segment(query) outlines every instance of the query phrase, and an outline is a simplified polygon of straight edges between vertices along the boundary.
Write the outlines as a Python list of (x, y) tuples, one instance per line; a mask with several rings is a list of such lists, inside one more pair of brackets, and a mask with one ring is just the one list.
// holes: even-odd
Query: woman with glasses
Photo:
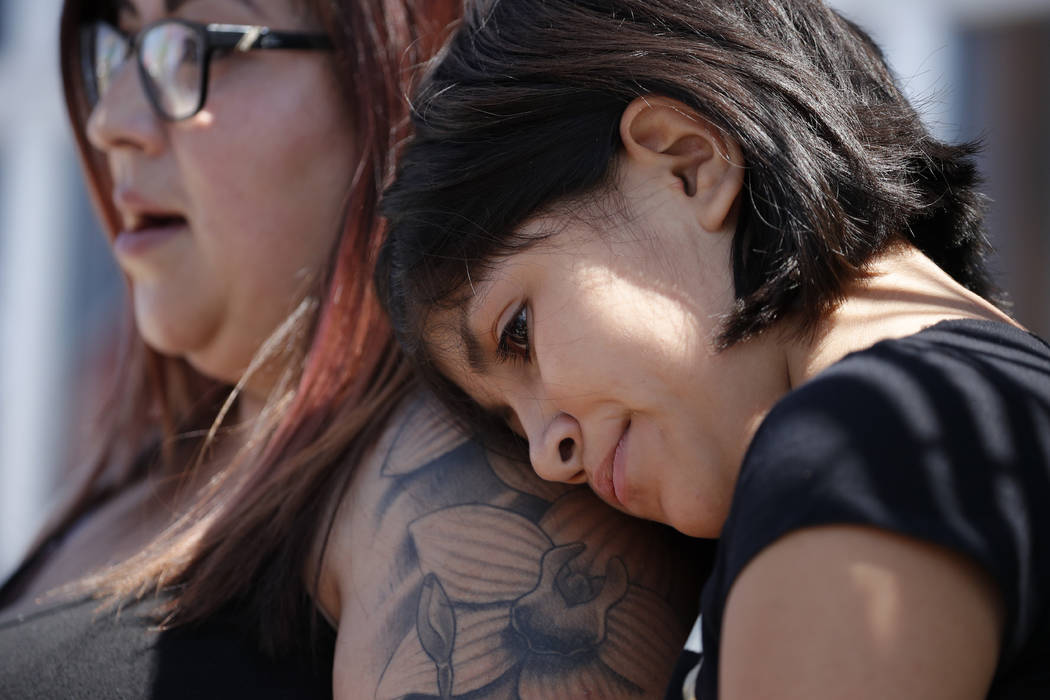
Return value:
[(616, 508), (701, 537), (720, 537), (716, 562), (701, 598), (702, 656), (683, 656), (692, 669), (667, 699), (1050, 698), (1050, 345), (1022, 329), (997, 306), (988, 272), (973, 147), (934, 139), (895, 84), (877, 46), (862, 30), (816, 0), (506, 0), (474, 6), (412, 100), (415, 129), (383, 204), (390, 230), (377, 264), (377, 282), (403, 344), (450, 402), (496, 434), (524, 437), (535, 473), (554, 482), (585, 483)]
[[(371, 289), (370, 265), (380, 236), (375, 203), (404, 130), (406, 81), (434, 50), (457, 13), (456, 3), (398, 0), (315, 2), (220, 0), (66, 1), (62, 19), (62, 67), (67, 104), (92, 195), (128, 287), (132, 314), (109, 397), (100, 409), (95, 456), (71, 477), (66, 500), (19, 570), (0, 590), (0, 695), (7, 697), (201, 697), (476, 698), (643, 697), (659, 694), (690, 623), (694, 584), (705, 559), (661, 530), (609, 510), (584, 490), (545, 485), (519, 464), (466, 438), (414, 387)], [(684, 568), (674, 555), (695, 555)]]

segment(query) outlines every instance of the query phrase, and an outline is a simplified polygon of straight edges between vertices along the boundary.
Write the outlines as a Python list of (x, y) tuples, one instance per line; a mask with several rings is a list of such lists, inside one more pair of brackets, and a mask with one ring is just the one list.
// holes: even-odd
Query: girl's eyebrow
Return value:
[(488, 374), (488, 365), (483, 352), (481, 343), (471, 328), (469, 321), (469, 304), (460, 307), (460, 315), (458, 331), (459, 339), (466, 352), (467, 361), (472, 371), (481, 374)]
[[(480, 342), (469, 325), (469, 311), (467, 306), (462, 306), (460, 310), (460, 320), (458, 328), (459, 339), (466, 351), (467, 362), (472, 371), (484, 376), (489, 373), (490, 362), (485, 358)], [(488, 403), (472, 395), (472, 398), (482, 410), (502, 417), (505, 421), (509, 420), (508, 416), (513, 413), (508, 403)]]

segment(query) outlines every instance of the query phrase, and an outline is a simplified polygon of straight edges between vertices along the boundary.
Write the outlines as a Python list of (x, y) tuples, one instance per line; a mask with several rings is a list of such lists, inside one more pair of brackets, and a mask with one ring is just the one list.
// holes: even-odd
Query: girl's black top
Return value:
[[(1015, 700), (1050, 697), (1050, 344), (1004, 323), (961, 320), (943, 322), (907, 338), (881, 342), (866, 350), (851, 354), (781, 400), (764, 420), (745, 457), (713, 573), (703, 591), (701, 608), (703, 656), (693, 689), (698, 700), (716, 700), (719, 644), (724, 607), (735, 578), (758, 553), (785, 534), (807, 527), (834, 524), (872, 526), (946, 547), (969, 558), (983, 568), (997, 585), (1005, 611), (1001, 653), (988, 698)], [(699, 660), (686, 652), (679, 667), (683, 674)], [(666, 698), (684, 698), (680, 678)]]

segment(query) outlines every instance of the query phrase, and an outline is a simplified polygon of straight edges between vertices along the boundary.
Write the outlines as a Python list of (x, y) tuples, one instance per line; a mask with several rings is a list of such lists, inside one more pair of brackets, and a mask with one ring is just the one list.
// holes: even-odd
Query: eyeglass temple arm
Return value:
[(333, 45), (327, 35), (316, 33), (281, 31), (274, 31), (265, 26), (251, 25), (209, 24), (206, 28), (210, 47), (243, 51), (259, 49), (332, 49)]

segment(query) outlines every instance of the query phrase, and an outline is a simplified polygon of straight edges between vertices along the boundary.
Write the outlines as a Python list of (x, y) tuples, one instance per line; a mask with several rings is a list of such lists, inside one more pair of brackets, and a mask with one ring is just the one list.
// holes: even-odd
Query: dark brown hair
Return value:
[(804, 334), (839, 301), (846, 284), (862, 275), (866, 262), (895, 241), (908, 240), (969, 289), (987, 297), (995, 292), (984, 267), (985, 240), (972, 144), (949, 145), (934, 138), (897, 87), (879, 49), (861, 29), (816, 0), (495, 0), (476, 4), (413, 99), (414, 136), (405, 149), (382, 207), (390, 228), (376, 268), (376, 282), (402, 344), (454, 405), (464, 398), (435, 374), (422, 334), (430, 308), (455, 306), (491, 263), (527, 244), (515, 231), (527, 219), (556, 204), (572, 202), (614, 185), (621, 113), (634, 98), (660, 94), (688, 104), (741, 146), (747, 168), (733, 247), (735, 306), (721, 330), (723, 348), (760, 333), (786, 317)]
[[(373, 442), (410, 379), (372, 289), (370, 270), (381, 234), (376, 212), (379, 194), (391, 171), (394, 147), (404, 138), (407, 122), (404, 94), (414, 69), (435, 52), (461, 10), (456, 0), (303, 0), (299, 3), (320, 23), (335, 45), (334, 62), (355, 130), (357, 149), (345, 155), (356, 164), (341, 235), (328, 269), (311, 296), (316, 300), (293, 326), (306, 348), (293, 363), (285, 391), (264, 410), (268, 422), (256, 429), (252, 443), (199, 494), (190, 510), (150, 547), (127, 562), (89, 581), (101, 594), (129, 599), (160, 588), (172, 594), (165, 610), (172, 625), (199, 621), (234, 603), (250, 618), (262, 647), (271, 652), (286, 650), (302, 640), (315, 608), (303, 579), (322, 538), (333, 514), (333, 494), (341, 494), (353, 468)], [(166, 358), (148, 348), (129, 322), (121, 344), (123, 357), (110, 381), (109, 397), (99, 410), (98, 445), (70, 498), (40, 539), (61, 531), (105, 495), (141, 476), (144, 451), (161, 444), (160, 467), (175, 475), (187, 465), (173, 464), (170, 447), (176, 436), (214, 424), (231, 389), (202, 376), (182, 360)], [(79, 29), (86, 20), (113, 12), (111, 3), (66, 0), (61, 21), (61, 64), (65, 96), (93, 201), (110, 237), (120, 228), (111, 199), (112, 183), (103, 158), (86, 140), (85, 125), (89, 113), (80, 64)]]

